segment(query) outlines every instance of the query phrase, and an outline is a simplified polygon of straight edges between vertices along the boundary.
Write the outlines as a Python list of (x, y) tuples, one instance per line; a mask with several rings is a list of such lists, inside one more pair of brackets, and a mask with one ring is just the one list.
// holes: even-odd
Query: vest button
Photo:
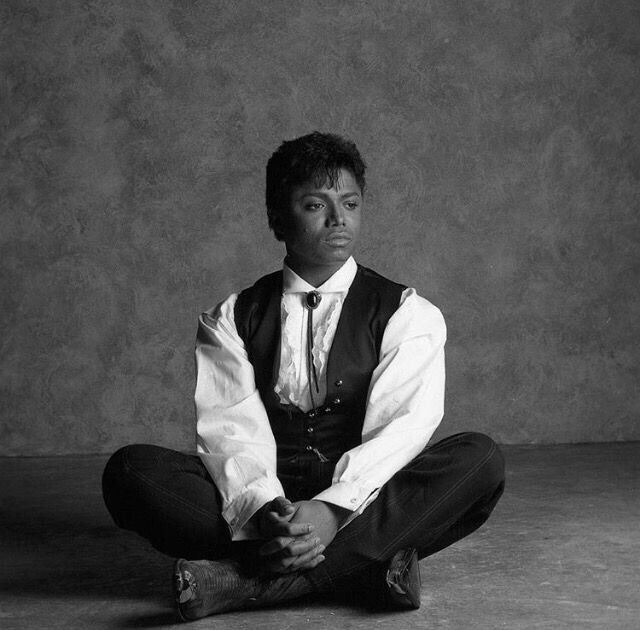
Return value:
[(343, 381), (341, 379), (337, 379), (334, 384), (337, 387), (341, 387), (343, 385)]
[(314, 432), (314, 428), (313, 427), (309, 427), (305, 430), (308, 431), (306, 432), (310, 434)]
[(341, 403), (341, 399), (337, 397), (332, 401), (334, 405), (339, 405)]
[(330, 413), (332, 410), (333, 409), (329, 406), (328, 406), (324, 408), (324, 412), (326, 413)]
[(310, 445), (307, 445), (306, 448), (307, 451), (312, 451), (313, 449), (314, 448)]

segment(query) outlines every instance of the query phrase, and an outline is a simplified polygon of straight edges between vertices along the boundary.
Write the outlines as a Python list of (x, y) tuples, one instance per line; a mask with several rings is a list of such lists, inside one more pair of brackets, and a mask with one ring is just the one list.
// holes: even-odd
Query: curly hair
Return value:
[(291, 198), (294, 188), (308, 181), (313, 181), (316, 186), (320, 187), (326, 184), (330, 187), (336, 186), (342, 168), (347, 170), (353, 175), (363, 194), (365, 187), (365, 173), (366, 165), (354, 143), (338, 135), (314, 131), (313, 133), (288, 141), (284, 141), (269, 159), (266, 169), (266, 202), (269, 225), (278, 240), (285, 240), (280, 224), (290, 210)]

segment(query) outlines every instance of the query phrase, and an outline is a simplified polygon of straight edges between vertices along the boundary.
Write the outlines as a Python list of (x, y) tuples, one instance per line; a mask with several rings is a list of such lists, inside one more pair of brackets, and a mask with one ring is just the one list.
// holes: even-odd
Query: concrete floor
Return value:
[[(186, 627), (275, 630), (304, 628), (327, 629), (341, 628), (492, 629), (640, 629), (640, 443), (506, 448), (508, 480), (506, 493), (488, 523), (471, 537), (421, 562), (423, 607), (416, 612), (374, 614), (348, 605), (304, 600), (279, 609), (228, 614), (199, 621)], [(160, 555), (135, 536), (115, 529), (102, 505), (99, 482), (105, 457), (0, 458), (1, 499), (0, 620), (1, 629), (185, 628), (175, 618), (170, 591), (171, 560)]]

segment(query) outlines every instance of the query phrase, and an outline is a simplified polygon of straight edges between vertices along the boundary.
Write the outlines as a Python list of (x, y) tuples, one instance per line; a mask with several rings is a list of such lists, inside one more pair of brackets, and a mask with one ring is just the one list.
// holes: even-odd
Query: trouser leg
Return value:
[(389, 559), (401, 548), (416, 547), (421, 558), (440, 550), (472, 532), (485, 522), (501, 495), (504, 487), (504, 461), (498, 448), (489, 437), (476, 433), (462, 433), (445, 439), (427, 448), (407, 466), (396, 474), (381, 490), (375, 501), (355, 520), (340, 531), (325, 553), (326, 560), (315, 569), (307, 573), (317, 590), (324, 591), (342, 588), (355, 576), (364, 582), (379, 576)]
[[(416, 547), (421, 558), (433, 554), (472, 532), (486, 520), (500, 497), (504, 486), (504, 462), (496, 444), (483, 434), (463, 433), (445, 439), (429, 447), (385, 484), (376, 500), (355, 520), (339, 532), (325, 553), (326, 559), (321, 565), (305, 574), (318, 592), (340, 589), (355, 582), (365, 585), (379, 580), (381, 572), (395, 552), (405, 547)], [(134, 445), (121, 449), (108, 461), (103, 478), (103, 491), (106, 504), (118, 526), (135, 531), (149, 540), (156, 549), (171, 556), (196, 559), (245, 558), (255, 557), (255, 544), (231, 543), (227, 525), (221, 515), (219, 493), (198, 457), (155, 446)]]
[(103, 476), (103, 495), (107, 507), (117, 525), (136, 532), (150, 541), (155, 548), (168, 555), (176, 557), (217, 559), (230, 556), (232, 546), (227, 525), (221, 515), (221, 501), (218, 491), (199, 457), (152, 445), (131, 445), (120, 449), (108, 461)]

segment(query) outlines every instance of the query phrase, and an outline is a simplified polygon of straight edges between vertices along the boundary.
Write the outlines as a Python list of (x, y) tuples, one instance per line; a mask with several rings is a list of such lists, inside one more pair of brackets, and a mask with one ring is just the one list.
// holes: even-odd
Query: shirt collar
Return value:
[(331, 277), (318, 287), (314, 287), (298, 275), (285, 263), (283, 263), (283, 294), (290, 293), (306, 293), (314, 290), (320, 293), (339, 293), (348, 291), (355, 277), (357, 270), (357, 265), (353, 257), (350, 257)]

